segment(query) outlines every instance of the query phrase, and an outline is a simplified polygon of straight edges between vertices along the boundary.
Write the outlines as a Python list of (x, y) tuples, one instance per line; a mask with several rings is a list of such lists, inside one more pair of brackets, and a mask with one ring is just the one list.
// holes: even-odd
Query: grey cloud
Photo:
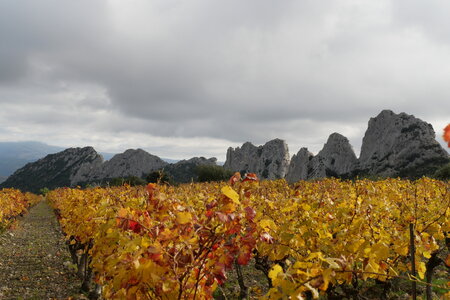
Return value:
[(421, 0), (400, 0), (398, 1), (392, 1), (392, 9), (395, 16), (395, 21), (403, 27), (412, 30), (416, 30), (423, 31), (424, 35), (435, 41), (448, 44), (450, 41), (450, 21), (449, 17), (450, 9), (450, 2), (439, 0), (419, 1)]
[[(444, 79), (450, 77), (450, 68), (445, 63), (450, 55), (436, 43), (433, 29), (439, 26), (449, 28), (439, 8), (447, 8), (446, 4), (433, 0), (425, 15), (418, 17), (423, 5), (418, 1), (367, 1), (363, 3), (347, 3), (331, 1), (276, 1), (272, 0), (230, 1), (136, 1), (132, 3), (117, 1), (8, 1), (0, 1), (0, 103), (21, 103), (23, 111), (17, 106), (10, 108), (20, 121), (44, 125), (52, 123), (61, 125), (61, 130), (78, 130), (80, 135), (95, 132), (110, 136), (134, 132), (154, 137), (177, 138), (214, 138), (238, 144), (247, 140), (260, 144), (274, 137), (285, 138), (290, 144), (320, 147), (327, 135), (339, 129), (358, 147), (369, 118), (386, 108), (415, 114), (430, 122), (444, 118), (449, 109), (450, 92)], [(418, 36), (408, 34), (408, 28), (423, 28)], [(445, 39), (445, 28), (438, 38)]]
[(35, 1), (30, 0), (16, 1), (5, 0), (0, 2), (0, 35), (1, 39), (0, 54), (0, 78), (10, 77), (17, 80), (27, 76), (27, 68), (32, 58), (38, 56), (42, 53), (53, 53), (63, 51), (79, 51), (85, 45), (92, 44), (105, 33), (104, 21), (106, 17), (103, 1), (68, 1), (63, 3), (55, 0)]

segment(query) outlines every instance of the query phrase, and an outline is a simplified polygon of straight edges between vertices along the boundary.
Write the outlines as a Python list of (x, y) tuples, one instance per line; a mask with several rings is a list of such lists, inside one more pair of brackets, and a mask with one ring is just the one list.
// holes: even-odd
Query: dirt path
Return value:
[(70, 266), (70, 256), (52, 210), (46, 202), (41, 202), (29, 211), (18, 223), (16, 227), (0, 235), (0, 299), (83, 299), (78, 293), (80, 282), (76, 276), (74, 271)]

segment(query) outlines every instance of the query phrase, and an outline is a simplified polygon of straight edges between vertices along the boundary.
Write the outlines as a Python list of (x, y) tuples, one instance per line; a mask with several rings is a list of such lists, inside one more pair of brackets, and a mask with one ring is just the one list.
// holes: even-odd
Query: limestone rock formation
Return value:
[(244, 143), (241, 148), (237, 147), (236, 150), (230, 147), (227, 152), (226, 161), (223, 168), (235, 171), (256, 173), (259, 178), (264, 179), (275, 179), (284, 178), (288, 170), (289, 166), (290, 158), (287, 144), (282, 140), (278, 139), (274, 139), (261, 146), (255, 146), (249, 142)]
[(384, 176), (416, 177), (428, 174), (432, 174), (435, 170), (449, 161), (449, 155), (440, 145), (435, 139), (435, 133), (431, 125), (411, 115), (404, 113), (396, 114), (389, 110), (384, 110), (376, 117), (370, 119), (367, 130), (363, 139), (360, 158), (359, 159), (361, 174)]
[(77, 182), (102, 182), (109, 179), (116, 178), (122, 178), (130, 176), (142, 177), (153, 171), (163, 168), (168, 164), (157, 156), (149, 154), (149, 153), (141, 149), (127, 149), (124, 153), (116, 154), (109, 160), (105, 162), (100, 166), (97, 166), (89, 171), (86, 172), (85, 180), (78, 180)]
[[(228, 149), (224, 168), (234, 171), (256, 173), (260, 179), (272, 179), (285, 178), (290, 182), (306, 179), (322, 178), (331, 176), (346, 177), (371, 175), (387, 177), (407, 177), (412, 178), (433, 174), (437, 169), (450, 162), (449, 153), (436, 141), (434, 131), (431, 125), (413, 116), (404, 113), (396, 114), (389, 110), (384, 110), (377, 117), (371, 118), (363, 140), (360, 158), (357, 159), (347, 138), (337, 133), (331, 134), (322, 150), (315, 157), (304, 147), (290, 160), (288, 147), (283, 140), (275, 139), (262, 146), (255, 146), (249, 142), (245, 143), (240, 147)], [(71, 148), (55, 154), (51, 154), (35, 162), (26, 165), (7, 178), (0, 187), (13, 187), (28, 191), (36, 192), (45, 187), (52, 189), (57, 187), (72, 186), (89, 183), (102, 183), (112, 178), (133, 176), (142, 177), (154, 171), (162, 169), (180, 183), (195, 181), (197, 177), (196, 170), (197, 166), (206, 164), (215, 165), (217, 159), (200, 157), (169, 164), (159, 158), (140, 149), (128, 150), (121, 154), (116, 155), (108, 161), (104, 162), (102, 156), (91, 147)]]
[(347, 138), (338, 133), (332, 133), (323, 148), (311, 161), (309, 167), (308, 178), (320, 178), (332, 176), (338, 177), (345, 176), (352, 173), (356, 169), (358, 162), (357, 158)]
[(339, 177), (347, 176), (353, 173), (357, 166), (358, 162), (357, 158), (347, 138), (338, 133), (332, 133), (329, 137), (322, 150), (314, 157), (306, 148), (301, 148), (297, 155), (292, 158), (288, 174), (285, 179), (289, 182), (294, 182), (299, 180), (323, 178), (332, 176)]
[(296, 182), (300, 180), (306, 180), (308, 177), (308, 166), (310, 161), (313, 157), (313, 153), (309, 152), (307, 148), (301, 148), (298, 153), (293, 156), (290, 162), (288, 172), (285, 179), (291, 183)]
[(19, 169), (4, 182), (0, 186), (1, 188), (6, 187), (12, 187), (20, 189), (24, 191), (39, 192), (40, 189), (46, 187), (50, 189), (67, 186), (71, 186), (74, 178), (76, 178), (94, 166), (100, 165), (103, 161), (102, 156), (97, 153), (92, 147), (86, 147), (82, 148), (70, 148), (54, 154), (51, 154), (35, 162), (30, 163)]
[(70, 186), (74, 186), (85, 183), (90, 181), (93, 173), (101, 169), (101, 168), (104, 163), (103, 156), (99, 155), (103, 158), (102, 159), (98, 159), (91, 162), (86, 162), (80, 165), (79, 169), (73, 174), (70, 177)]

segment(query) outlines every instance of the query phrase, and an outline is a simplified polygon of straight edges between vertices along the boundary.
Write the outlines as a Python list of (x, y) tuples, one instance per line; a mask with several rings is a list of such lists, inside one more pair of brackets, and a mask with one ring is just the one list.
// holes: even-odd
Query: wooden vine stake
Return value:
[(415, 241), (414, 228), (414, 224), (410, 222), (409, 230), (410, 228), (410, 247), (411, 267), (412, 265), (411, 273), (413, 279), (412, 282), (412, 299), (415, 300), (417, 299), (417, 293), (416, 276), (415, 257), (415, 246), (414, 239)]

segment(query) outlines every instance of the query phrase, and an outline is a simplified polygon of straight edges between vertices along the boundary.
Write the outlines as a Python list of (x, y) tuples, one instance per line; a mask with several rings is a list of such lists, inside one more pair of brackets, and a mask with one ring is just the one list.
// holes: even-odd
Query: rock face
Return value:
[(347, 138), (337, 133), (333, 133), (329, 137), (322, 150), (314, 157), (306, 148), (302, 148), (292, 159), (286, 179), (289, 182), (294, 182), (300, 180), (311, 179), (315, 179), (333, 176), (336, 177), (344, 177), (354, 172), (357, 166), (358, 162), (357, 158)]
[(188, 160), (182, 160), (174, 164), (170, 164), (164, 167), (164, 171), (170, 176), (171, 176), (174, 181), (180, 183), (188, 183), (197, 180), (197, 175), (196, 168), (201, 165), (216, 165), (217, 158), (211, 158), (207, 159), (203, 157), (195, 157)]
[(122, 178), (130, 176), (143, 177), (151, 172), (164, 167), (169, 164), (158, 157), (147, 152), (141, 149), (133, 150), (135, 149), (128, 149), (123, 153), (114, 155), (110, 160), (105, 162), (101, 166), (96, 166), (90, 170), (86, 170), (84, 178), (80, 176), (75, 179), (77, 179), (76, 183), (83, 182), (102, 182), (109, 179), (116, 178)]
[(103, 158), (101, 159), (94, 160), (90, 163), (86, 163), (82, 164), (76, 172), (70, 176), (70, 186), (74, 186), (90, 181), (92, 173), (93, 173), (101, 168), (104, 163)]
[(278, 139), (274, 139), (259, 147), (255, 146), (249, 142), (244, 143), (241, 148), (237, 147), (236, 150), (230, 147), (227, 152), (224, 168), (234, 171), (256, 173), (259, 178), (264, 179), (275, 179), (284, 178), (288, 170), (289, 166), (290, 158), (287, 144), (282, 140)]
[(141, 149), (134, 150), (132, 149), (127, 150), (123, 153), (115, 155), (111, 160), (104, 162), (102, 157), (91, 147), (84, 148), (71, 148), (58, 153), (49, 155), (18, 170), (5, 181), (0, 187), (14, 187), (25, 191), (38, 192), (42, 188), (46, 187), (52, 189), (59, 187), (64, 187), (89, 184), (104, 184), (114, 178), (122, 178), (133, 176), (142, 178), (154, 171), (164, 169), (176, 182), (181, 183), (190, 182), (197, 179), (196, 167), (200, 165), (216, 165), (216, 158), (207, 159), (203, 157), (197, 157), (187, 160), (183, 160), (173, 164), (169, 164), (158, 157), (150, 154)]
[(337, 177), (341, 177), (351, 173), (356, 169), (358, 162), (357, 158), (347, 138), (338, 133), (332, 133), (323, 148), (311, 161), (309, 165), (308, 177), (309, 179), (322, 178), (332, 176)]
[(388, 176), (415, 177), (434, 173), (435, 170), (444, 164), (449, 161), (449, 155), (440, 145), (435, 139), (435, 133), (431, 125), (413, 116), (404, 113), (396, 114), (389, 110), (384, 110), (376, 117), (370, 119), (367, 130), (363, 139), (360, 158), (359, 161), (361, 174)]
[(38, 192), (41, 188), (46, 187), (50, 189), (66, 186), (71, 186), (75, 178), (81, 176), (90, 169), (102, 164), (103, 160), (102, 156), (97, 153), (92, 147), (86, 147), (82, 148), (70, 148), (58, 153), (49, 155), (35, 162), (30, 163), (19, 169), (4, 182), (0, 186), (1, 188), (8, 187), (12, 187), (20, 189), (24, 191)]
[[(283, 140), (277, 139), (268, 142), (262, 146), (255, 146), (248, 142), (237, 148), (228, 148), (224, 169), (235, 171), (256, 173), (260, 179), (271, 179), (286, 178), (289, 182), (333, 176), (346, 178), (358, 175), (362, 176), (371, 175), (386, 177), (407, 177), (412, 178), (433, 174), (437, 169), (450, 162), (449, 155), (435, 139), (435, 134), (431, 125), (406, 113), (397, 114), (385, 109), (376, 118), (371, 118), (362, 143), (361, 156), (357, 159), (347, 138), (337, 133), (331, 134), (322, 150), (315, 157), (304, 147), (290, 160), (288, 147)], [(28, 191), (36, 192), (45, 187), (52, 189), (57, 187), (72, 186), (87, 183), (102, 183), (112, 178), (133, 176), (142, 177), (154, 171), (162, 169), (177, 182), (184, 183), (197, 180), (196, 168), (200, 165), (216, 165), (216, 158), (197, 157), (172, 164), (168, 164), (159, 158), (140, 149), (126, 151), (113, 157), (109, 161), (103, 162), (103, 158), (91, 147), (84, 148), (71, 148), (55, 154), (51, 154), (35, 162), (26, 165), (7, 178), (0, 187), (13, 187)]]
[(312, 153), (306, 148), (301, 148), (297, 154), (292, 157), (286, 177), (286, 180), (291, 183), (296, 182), (300, 180), (306, 180), (308, 177), (308, 167), (312, 158), (314, 157)]
[(329, 138), (323, 149), (315, 156), (309, 153), (306, 148), (302, 148), (292, 159), (286, 179), (290, 182), (307, 179), (315, 179), (333, 176), (338, 177), (351, 178), (357, 175), (364, 176), (371, 175), (385, 177), (394, 177), (398, 176), (412, 178), (420, 177), (424, 175), (432, 175), (439, 168), (450, 161), (448, 154), (435, 139), (435, 134), (431, 125), (406, 113), (396, 114), (389, 110), (384, 110), (376, 117), (370, 119), (368, 128), (363, 139), (360, 158), (357, 158), (347, 138), (337, 133), (333, 133)]

